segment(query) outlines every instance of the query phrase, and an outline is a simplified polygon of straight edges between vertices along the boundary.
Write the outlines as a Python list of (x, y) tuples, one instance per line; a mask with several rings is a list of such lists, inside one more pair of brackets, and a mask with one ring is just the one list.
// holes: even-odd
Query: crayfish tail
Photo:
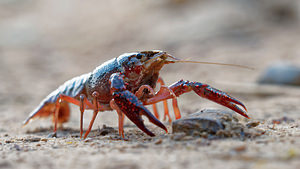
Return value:
[(26, 120), (23, 121), (23, 124), (24, 126), (28, 124), (29, 122), (38, 117), (46, 117), (50, 116), (51, 112), (54, 112), (55, 108), (55, 104), (53, 103), (43, 103), (43, 102), (35, 109), (34, 109), (26, 119)]
[[(54, 117), (53, 118), (53, 123), (54, 121), (55, 103), (43, 103), (43, 102), (34, 110), (33, 110), (27, 118), (27, 119), (23, 121), (23, 126), (27, 125), (30, 122), (34, 119), (37, 118), (46, 118), (50, 116)], [(68, 103), (63, 101), (63, 102), (59, 103), (61, 104), (60, 106), (58, 120), (59, 125), (68, 121), (70, 116), (70, 109)]]

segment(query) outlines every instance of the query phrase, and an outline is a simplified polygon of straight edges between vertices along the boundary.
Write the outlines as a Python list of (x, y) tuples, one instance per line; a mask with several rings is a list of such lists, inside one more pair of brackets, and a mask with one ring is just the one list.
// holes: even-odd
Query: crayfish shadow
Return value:
[[(51, 134), (53, 134), (53, 127), (39, 127), (32, 130), (28, 130), (27, 129), (26, 134), (31, 134), (39, 136), (46, 136), (50, 137)], [(62, 128), (57, 131), (57, 137), (69, 137), (69, 136), (73, 137), (74, 136), (75, 138), (77, 134), (79, 138), (80, 136), (80, 130), (71, 128)]]
[[(66, 127), (61, 129), (58, 129), (56, 135), (53, 132), (53, 127), (38, 127), (33, 130), (27, 130), (25, 133), (29, 135), (33, 135), (35, 136), (51, 138), (53, 137), (65, 139), (63, 138), (80, 138), (80, 130), (75, 128)], [(117, 129), (109, 126), (103, 125), (102, 127), (98, 126), (98, 128), (93, 130), (89, 133), (88, 138), (96, 138), (100, 139), (102, 138), (114, 140), (123, 140), (120, 136)], [(125, 136), (127, 141), (134, 141), (138, 139), (145, 139), (152, 140), (152, 137), (149, 136), (142, 131), (141, 131), (135, 127), (137, 126), (131, 125), (126, 125), (124, 126)], [(156, 127), (148, 126), (147, 126), (150, 130), (156, 134), (156, 136), (160, 138), (160, 137), (165, 135), (164, 131), (160, 131), (162, 130)], [(83, 135), (84, 135), (86, 131), (85, 129)]]
[[(93, 137), (109, 135), (118, 135), (118, 132), (114, 128), (104, 125), (103, 124), (102, 128), (98, 127), (97, 129), (91, 130), (90, 134), (89, 132), (89, 137)], [(68, 127), (65, 127), (58, 130), (57, 129), (56, 137), (60, 138), (64, 137), (68, 137), (79, 138), (80, 136), (80, 131), (81, 130)], [(31, 130), (26, 131), (26, 134), (33, 134), (39, 136), (45, 136), (52, 137), (53, 133), (53, 127), (38, 127), (37, 129)]]

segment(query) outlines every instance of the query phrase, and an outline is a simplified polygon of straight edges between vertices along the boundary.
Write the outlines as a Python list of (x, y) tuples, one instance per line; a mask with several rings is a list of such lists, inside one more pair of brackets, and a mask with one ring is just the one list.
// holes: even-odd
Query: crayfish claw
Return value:
[(115, 105), (119, 108), (115, 108), (125, 114), (134, 124), (148, 135), (151, 136), (155, 136), (155, 134), (148, 130), (145, 125), (141, 116), (144, 115), (148, 118), (150, 122), (161, 128), (167, 132), (167, 128), (154, 116), (152, 114), (148, 109), (144, 107), (143, 103), (140, 101), (138, 97), (126, 89), (126, 86), (124, 80), (124, 75), (120, 73), (113, 73), (110, 78), (111, 92)]
[(246, 107), (245, 110), (241, 109), (238, 105), (242, 106), (243, 107), (242, 105), (233, 103), (232, 102), (228, 102), (227, 105), (223, 105), (229, 108), (243, 116), (249, 119), (251, 118), (247, 115), (246, 111), (247, 113), (247, 111)]
[[(192, 83), (192, 89), (200, 96), (215, 102), (228, 108), (232, 110), (249, 119), (251, 118), (247, 115), (247, 109), (245, 105), (241, 102), (224, 92), (209, 86), (210, 85), (203, 84), (196, 82), (197, 83)], [(241, 106), (242, 108), (238, 107)]]
[(116, 104), (120, 109), (134, 124), (148, 135), (151, 136), (156, 136), (152, 132), (147, 129), (141, 117), (143, 115), (147, 117), (151, 123), (152, 123), (161, 128), (167, 132), (167, 128), (154, 116), (152, 114), (149, 110), (144, 107), (141, 101), (139, 101), (137, 97), (132, 93), (126, 90), (125, 91), (115, 92), (113, 93), (113, 97)]

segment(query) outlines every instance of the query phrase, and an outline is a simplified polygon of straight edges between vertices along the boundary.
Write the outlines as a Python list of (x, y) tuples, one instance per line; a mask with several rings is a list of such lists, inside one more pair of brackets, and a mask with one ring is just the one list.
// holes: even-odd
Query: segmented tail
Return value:
[[(88, 73), (83, 75), (79, 76), (67, 81), (57, 89), (55, 90), (51, 93), (43, 100), (41, 102), (30, 114), (27, 118), (23, 123), (23, 125), (25, 125), (35, 118), (39, 117), (40, 118), (44, 118), (49, 117), (49, 116), (54, 114), (55, 110), (55, 104), (61, 93), (62, 94), (72, 97), (75, 97), (82, 93), (85, 87), (85, 84), (88, 79), (90, 75), (90, 73)], [(66, 102), (61, 102), (60, 108), (59, 112), (58, 123), (63, 123), (68, 121), (70, 113), (70, 109), (68, 103)]]

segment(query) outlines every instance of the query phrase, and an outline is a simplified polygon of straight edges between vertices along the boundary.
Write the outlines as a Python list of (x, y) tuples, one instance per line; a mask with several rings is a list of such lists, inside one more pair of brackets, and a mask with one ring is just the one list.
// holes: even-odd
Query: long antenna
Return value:
[(173, 61), (169, 61), (175, 63), (175, 62), (188, 63), (193, 63), (208, 64), (212, 64), (216, 65), (229, 66), (242, 68), (247, 69), (254, 70), (254, 68), (242, 65), (234, 64), (221, 63), (211, 62), (194, 61), (185, 60), (171, 60)]

